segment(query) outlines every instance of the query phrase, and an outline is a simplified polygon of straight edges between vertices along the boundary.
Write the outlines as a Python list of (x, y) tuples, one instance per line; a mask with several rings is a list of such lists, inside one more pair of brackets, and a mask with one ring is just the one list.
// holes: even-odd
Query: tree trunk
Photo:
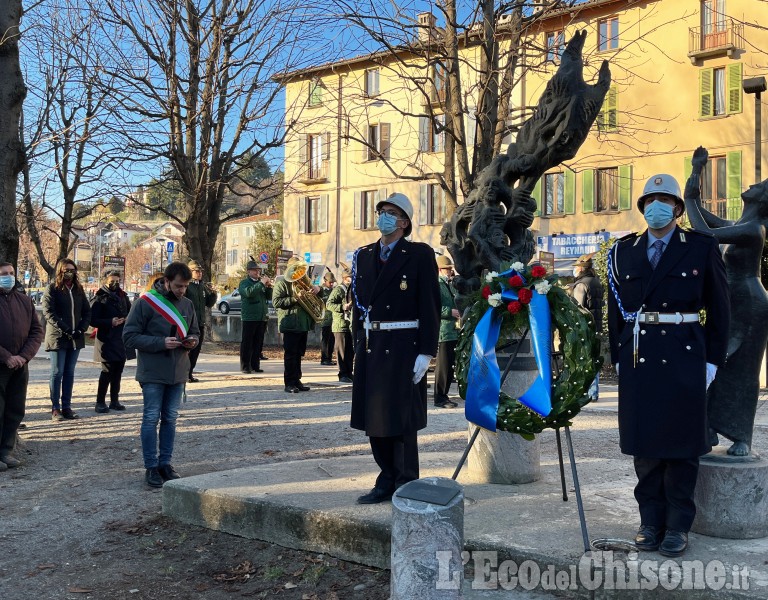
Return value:
[(22, 0), (7, 0), (0, 5), (0, 69), (0, 213), (3, 217), (0, 221), (0, 259), (16, 264), (19, 250), (19, 233), (16, 221), (16, 195), (17, 177), (25, 161), (25, 156), (19, 137), (19, 128), (22, 105), (26, 93), (26, 89), (20, 67), (18, 42), (21, 34), (20, 23), (22, 12)]

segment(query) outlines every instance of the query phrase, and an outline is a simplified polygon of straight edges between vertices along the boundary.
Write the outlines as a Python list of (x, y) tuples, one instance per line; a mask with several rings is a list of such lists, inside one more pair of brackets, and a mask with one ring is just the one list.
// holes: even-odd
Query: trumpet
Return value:
[(313, 287), (308, 276), (308, 267), (305, 263), (299, 262), (289, 264), (284, 274), (285, 280), (292, 283), (292, 294), (305, 311), (307, 311), (316, 323), (320, 323), (324, 320), (325, 306), (323, 300), (313, 293)]

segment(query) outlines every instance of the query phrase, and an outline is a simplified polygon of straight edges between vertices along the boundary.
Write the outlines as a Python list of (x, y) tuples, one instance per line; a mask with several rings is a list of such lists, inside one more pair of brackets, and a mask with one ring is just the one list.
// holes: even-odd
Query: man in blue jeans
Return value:
[(192, 276), (189, 266), (179, 261), (168, 265), (162, 278), (132, 306), (124, 327), (123, 338), (126, 347), (137, 350), (138, 363), (136, 377), (141, 386), (144, 402), (141, 437), (146, 483), (152, 487), (161, 487), (165, 481), (180, 478), (171, 464), (178, 412), (190, 368), (189, 351), (199, 343), (199, 328), (193, 303), (184, 296)]

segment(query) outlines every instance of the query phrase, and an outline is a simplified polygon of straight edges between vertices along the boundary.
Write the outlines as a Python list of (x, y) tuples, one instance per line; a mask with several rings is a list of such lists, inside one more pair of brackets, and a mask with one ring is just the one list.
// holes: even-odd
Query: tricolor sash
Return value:
[(148, 302), (152, 308), (166, 320), (169, 324), (178, 326), (178, 334), (182, 339), (188, 336), (188, 326), (186, 320), (172, 303), (163, 295), (156, 290), (152, 289), (142, 294), (141, 298)]

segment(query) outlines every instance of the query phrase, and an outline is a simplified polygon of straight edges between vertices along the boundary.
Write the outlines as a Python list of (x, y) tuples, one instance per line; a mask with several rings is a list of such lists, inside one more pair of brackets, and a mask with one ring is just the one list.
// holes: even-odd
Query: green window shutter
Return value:
[(607, 120), (608, 130), (612, 131), (618, 128), (618, 90), (616, 86), (612, 86), (607, 94), (608, 104), (608, 111)]
[(699, 72), (699, 117), (703, 118), (713, 116), (714, 112), (713, 82), (714, 78), (713, 68), (702, 68)]
[(727, 172), (727, 218), (731, 220), (736, 220), (741, 213), (742, 209), (741, 192), (742, 194), (742, 155), (741, 151), (727, 152), (726, 158)]
[(535, 212), (535, 216), (541, 216), (541, 198), (542, 178), (539, 178), (531, 194), (531, 198), (535, 200), (537, 205), (537, 208)]
[(688, 156), (684, 158), (684, 164), (683, 181), (686, 183), (692, 172), (692, 157)]
[(576, 176), (574, 171), (566, 168), (564, 171), (564, 210), (565, 214), (575, 214), (575, 196)]
[(594, 212), (594, 170), (591, 169), (583, 171), (582, 175), (582, 212), (587, 213)]
[(727, 89), (727, 114), (742, 113), (742, 62), (729, 64), (726, 69)]
[(618, 167), (619, 181), (619, 210), (631, 210), (632, 206), (632, 165), (621, 165)]

